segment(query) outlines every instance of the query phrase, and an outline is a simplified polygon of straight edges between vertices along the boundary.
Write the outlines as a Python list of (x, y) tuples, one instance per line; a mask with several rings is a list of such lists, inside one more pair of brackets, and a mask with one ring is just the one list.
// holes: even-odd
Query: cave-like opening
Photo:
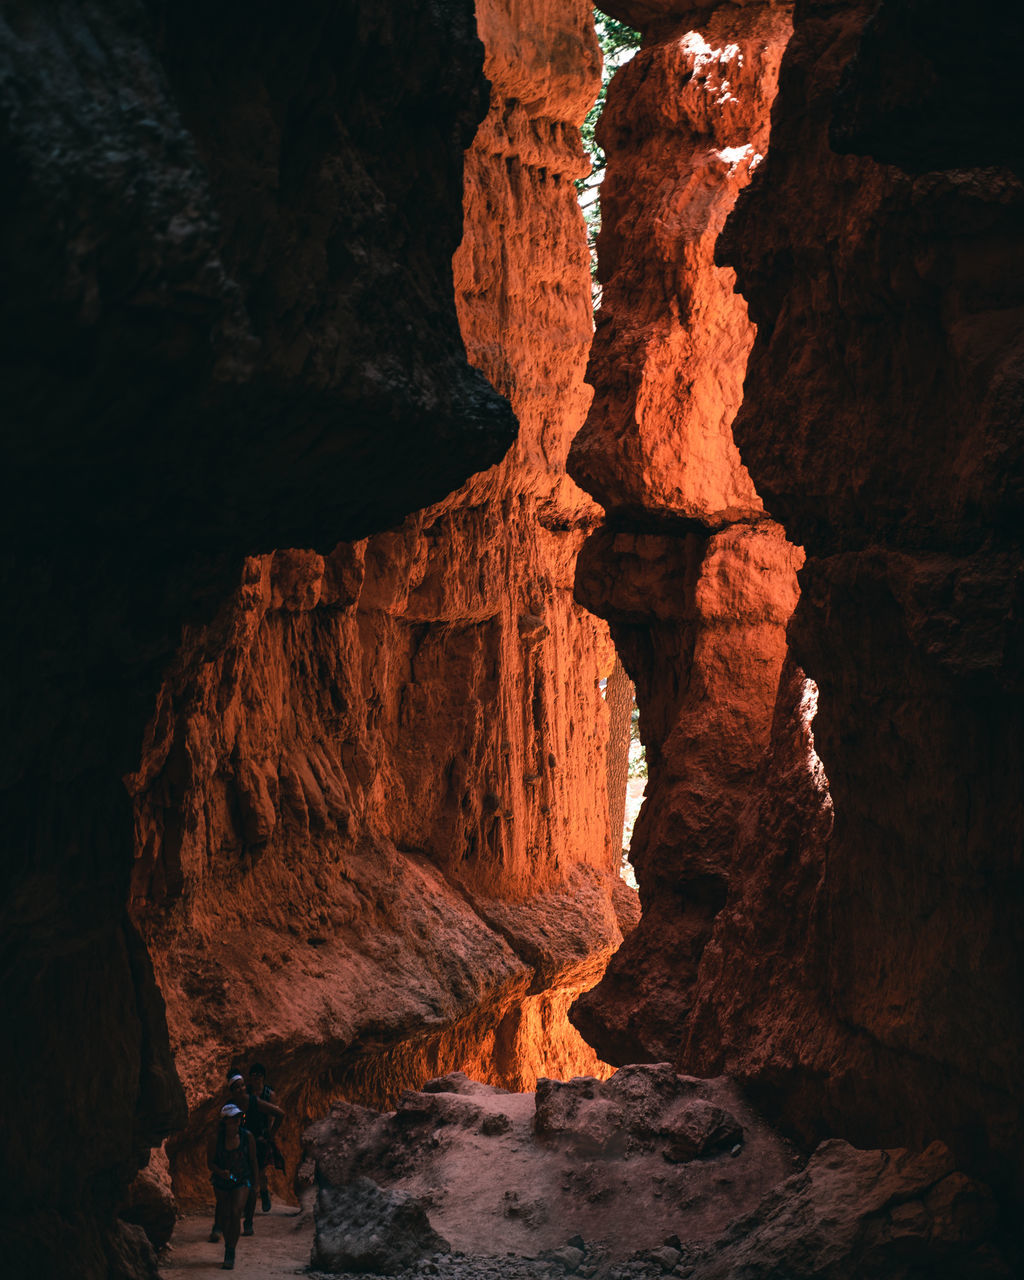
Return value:
[[(226, 1070), (266, 1061), (286, 1115), (271, 1223), (299, 1191), (321, 1194), (320, 1221), (370, 1232), (320, 1231), (320, 1260), (394, 1270), (411, 1238), (416, 1274), (467, 1276), (476, 1263), (445, 1255), (428, 1220), (394, 1224), (411, 1188), (464, 1251), (508, 1240), (520, 1255), (494, 1272), (613, 1276), (645, 1232), (639, 1197), (662, 1239), (625, 1264), (627, 1274), (713, 1276), (748, 1263), (813, 1276), (838, 1255), (852, 1273), (1014, 1275), (1013, 1211), (1020, 1187), (1020, 569), (1019, 132), (1007, 94), (952, 93), (964, 64), (952, 2), (611, 0), (600, 27), (629, 32), (596, 136), (604, 157), (596, 289), (578, 189), (589, 181), (578, 129), (602, 82), (593, 12), (582, 0), (459, 0), (205, 8), (187, 3), (14, 9), (0, 29), (0, 156), (10, 492), (0, 555), (9, 600), (0, 788), (5, 839), (1, 986), (14, 1051), (1, 1062), (0, 1234), (12, 1274), (150, 1280), (175, 1208), (205, 1204)], [(629, 846), (644, 912), (620, 875), (633, 687), (650, 785)], [(725, 1222), (806, 1158), (801, 1175), (724, 1237)], [(441, 1169), (448, 1158), (471, 1172), (460, 1190)]]

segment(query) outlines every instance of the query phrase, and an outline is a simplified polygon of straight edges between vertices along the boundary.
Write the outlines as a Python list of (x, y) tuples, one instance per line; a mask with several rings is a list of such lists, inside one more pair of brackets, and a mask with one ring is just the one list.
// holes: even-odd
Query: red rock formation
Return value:
[(597, 508), (565, 475), (565, 455), (590, 401), (583, 377), (591, 330), (586, 243), (573, 183), (584, 167), (577, 126), (594, 94), (598, 56), (587, 5), (515, 16), (501, 3), (479, 8), (492, 92), (491, 110), (466, 160), (465, 237), (453, 263), (460, 321), (470, 359), (509, 397), (521, 422), (518, 441), (504, 462), (395, 530), (323, 555), (293, 550), (249, 561), (241, 589), (215, 626), (189, 634), (164, 690), (136, 776), (137, 850), (134, 909), (150, 942), (193, 1115), (187, 1134), (172, 1145), (176, 1191), (185, 1198), (209, 1196), (201, 1144), (232, 1053), (265, 1057), (293, 1119), (287, 1130), (293, 1152), (303, 1125), (340, 1095), (386, 1104), (401, 1088), (455, 1067), (508, 1087), (531, 1088), (538, 1074), (603, 1073), (606, 1069), (565, 1018), (569, 1002), (596, 980), (621, 937), (613, 900), (627, 897), (608, 838), (605, 765), (606, 717), (598, 682), (614, 658), (605, 627), (572, 601), (574, 559)]
[[(975, 1168), (1019, 1167), (1021, 1117), (1020, 854), (1024, 830), (1016, 780), (1021, 752), (1020, 517), (1022, 366), (1018, 288), (1024, 187), (1008, 169), (959, 168), (913, 175), (868, 158), (837, 155), (828, 144), (830, 116), (836, 139), (878, 138), (878, 111), (894, 131), (908, 88), (879, 99), (869, 128), (862, 113), (879, 53), (868, 6), (808, 4), (787, 54), (768, 164), (727, 230), (721, 252), (735, 267), (760, 329), (736, 436), (770, 506), (808, 550), (803, 597), (791, 630), (794, 653), (822, 689), (815, 735), (834, 790), (837, 822), (819, 909), (828, 927), (818, 986), (838, 1023), (805, 1042), (800, 1059), (827, 1078), (826, 1122), (869, 1141), (945, 1139)], [(968, 92), (957, 132), (942, 143), (923, 116), (916, 132), (890, 144), (898, 160), (917, 147), (920, 164), (989, 164), (992, 139)], [(948, 5), (932, 30), (930, 17), (906, 72), (925, 92), (936, 43), (948, 59)], [(817, 175), (810, 199), (805, 174)]]
[[(636, 686), (650, 779), (631, 848), (645, 910), (640, 925), (618, 954), (601, 986), (576, 1006), (574, 1020), (610, 1060), (680, 1058), (703, 955), (724, 905), (741, 891), (746, 874), (741, 827), (750, 804), (760, 795), (802, 554), (767, 516), (732, 440), (731, 423), (740, 403), (746, 359), (755, 334), (730, 270), (714, 265), (714, 247), (726, 218), (767, 148), (768, 116), (790, 21), (785, 5), (721, 7), (697, 22), (692, 13), (674, 18), (667, 5), (635, 58), (613, 80), (600, 129), (608, 159), (598, 249), (604, 291), (589, 375), (597, 387), (593, 409), (570, 454), (573, 473), (609, 507), (608, 524), (586, 546), (577, 571), (577, 596), (611, 623), (613, 637)], [(650, 11), (621, 5), (622, 17), (652, 22)], [(795, 723), (800, 690), (787, 681), (790, 717)]]
[[(593, 47), (582, 8), (480, 6), (495, 97), (463, 184), (463, 151), (484, 111), (479, 49), (465, 0), (345, 6), (99, 5), (8, 6), (0, 32), (0, 197), (5, 395), (3, 746), (0, 758), (4, 1027), (17, 1050), (1, 1060), (0, 1228), (9, 1270), (38, 1276), (142, 1274), (152, 1264), (138, 1233), (115, 1225), (117, 1204), (145, 1152), (184, 1118), (154, 966), (124, 908), (132, 859), (128, 772), (136, 797), (135, 911), (158, 955), (187, 1088), (203, 1105), (177, 1155), (182, 1186), (206, 1185), (196, 1144), (227, 1049), (269, 1057), (295, 1116), (339, 1092), (383, 1100), (396, 1085), (456, 1064), (514, 1085), (576, 1068), (584, 1049), (552, 1030), (615, 940), (595, 676), (609, 665), (601, 632), (568, 599), (574, 557), (595, 509), (563, 474), (564, 445), (585, 408), (586, 271), (570, 179), (579, 163), (571, 130), (592, 87)], [(974, 1168), (1019, 1162), (1021, 741), (1019, 178), (973, 165), (1020, 157), (1013, 98), (965, 89), (963, 111), (948, 99), (951, 0), (884, 0), (802, 4), (777, 109), (772, 153), (723, 241), (760, 329), (737, 433), (749, 476), (727, 433), (753, 331), (710, 249), (763, 141), (786, 9), (624, 0), (621, 14), (647, 26), (647, 50), (619, 81), (635, 97), (636, 128), (622, 99), (608, 117), (631, 184), (611, 176), (606, 198), (607, 311), (593, 368), (600, 406), (576, 451), (578, 469), (613, 517), (585, 554), (579, 589), (608, 613), (640, 691), (655, 791), (636, 838), (648, 923), (586, 1015), (611, 1053), (664, 1046), (696, 1068), (742, 1074), (800, 1131), (900, 1142), (942, 1134)], [(825, 864), (818, 855), (830, 817), (806, 722), (812, 691), (783, 644), (798, 557), (756, 495), (810, 552), (791, 639), (822, 691), (816, 736), (837, 794), (837, 830)], [(512, 395), (525, 427), (512, 459), (445, 494), (503, 456), (514, 427), (507, 405), (466, 362), (450, 272), (465, 200), (470, 227), (456, 262), (459, 316), (472, 361)], [(880, 93), (874, 81), (902, 50), (908, 81)]]
[(132, 853), (132, 809), (121, 778), (138, 764), (143, 730), (185, 621), (208, 620), (237, 583), (242, 558), (283, 545), (330, 545), (386, 527), (500, 458), (515, 432), (509, 407), (467, 363), (456, 320), (449, 261), (460, 237), (463, 151), (485, 109), (481, 57), (469, 2), (267, 5), (108, 5), (89, 1), (64, 8), (12, 4), (0, 25), (0, 233), (5, 493), (0, 559), (7, 609), (2, 644), (0, 787), (3, 1023), (9, 1049), (0, 1061), (4, 1113), (0, 1160), (0, 1234), (10, 1275), (102, 1277), (127, 1274), (125, 1244), (148, 1264), (114, 1220), (118, 1201), (146, 1151), (185, 1118), (149, 957), (125, 912)]
[(731, 437), (731, 424), (742, 397), (742, 383), (753, 332), (744, 303), (733, 294), (734, 274), (713, 264), (714, 245), (737, 196), (767, 149), (768, 117), (789, 24), (787, 6), (766, 4), (715, 13), (699, 28), (680, 20), (644, 43), (642, 51), (616, 75), (599, 127), (602, 145), (611, 159), (601, 190), (602, 227), (598, 243), (600, 273), (604, 286), (590, 373), (597, 394), (585, 431), (573, 442), (572, 472), (610, 513), (634, 513), (643, 519), (686, 518), (711, 528), (763, 518), (764, 511)]
[[(680, 55), (670, 5), (618, 5), (621, 16), (650, 22), (645, 53), (613, 84), (605, 150), (623, 177), (610, 188), (603, 250), (608, 313), (591, 368), (611, 367), (575, 456), (588, 485), (619, 505), (619, 519), (583, 553), (578, 592), (605, 614), (636, 677), (653, 778), (636, 840), (644, 919), (577, 1016), (607, 1057), (670, 1053), (689, 1071), (740, 1075), (809, 1142), (831, 1131), (868, 1145), (946, 1140), (967, 1167), (1001, 1183), (1019, 1163), (1021, 1117), (1020, 858), (1020, 512), (1022, 369), (1018, 291), (1023, 187), (1010, 168), (977, 168), (993, 162), (992, 102), (970, 89), (959, 106), (942, 102), (947, 131), (912, 103), (934, 99), (941, 69), (950, 65), (952, 10), (886, 0), (868, 24), (873, 5), (805, 3), (784, 60), (769, 152), (719, 241), (719, 262), (735, 268), (758, 331), (734, 434), (766, 507), (808, 551), (769, 743), (766, 714), (731, 723), (720, 694), (704, 704), (699, 593), (709, 534), (691, 524), (685, 538), (640, 522), (665, 513), (702, 520), (700, 506), (654, 467), (647, 350), (651, 298), (665, 294), (699, 322), (721, 296), (697, 261), (663, 288), (665, 252), (650, 215), (646, 240), (632, 239), (633, 213), (620, 191), (651, 192), (654, 148), (666, 150), (664, 203), (687, 199), (692, 136), (659, 144), (646, 107), (646, 76)], [(718, 8), (698, 25), (743, 48), (744, 25), (765, 12), (755, 6)], [(879, 67), (905, 55), (907, 82), (879, 92)], [(722, 748), (742, 735), (753, 748), (744, 774)], [(807, 721), (814, 693), (800, 667), (821, 686), (813, 741)], [(685, 372), (672, 398), (697, 413)], [(724, 726), (707, 747), (700, 719), (707, 713)], [(823, 777), (818, 749), (836, 801), (833, 838)], [(762, 690), (773, 689), (783, 648), (776, 646)], [(748, 652), (732, 606), (724, 610), (741, 652)], [(656, 470), (649, 502), (636, 467)], [(779, 639), (786, 607), (773, 592)], [(676, 97), (698, 92), (697, 74)], [(709, 504), (725, 520), (728, 501)]]

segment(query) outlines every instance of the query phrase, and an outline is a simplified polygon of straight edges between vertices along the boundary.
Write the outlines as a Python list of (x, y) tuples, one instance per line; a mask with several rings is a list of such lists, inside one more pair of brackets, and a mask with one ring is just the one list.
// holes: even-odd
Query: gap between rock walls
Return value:
[[(582, 0), (15, 11), (0, 31), (11, 475), (3, 579), (20, 605), (7, 637), (3, 987), (14, 1044), (1, 1069), (0, 1231), (14, 1275), (152, 1278), (178, 1211), (203, 1208), (228, 1069), (265, 1061), (285, 1115), (273, 1210), (313, 1233), (313, 1265), (335, 1275), (1010, 1277), (1020, 1267), (1020, 163), (996, 106), (973, 92), (935, 106), (963, 37), (948, 0), (789, 4), (615, 0), (596, 29), (618, 40), (602, 90), (601, 45)], [(580, 124), (604, 91), (596, 290), (578, 191), (588, 180)], [(628, 844), (631, 884), (621, 873), (634, 701), (647, 786)]]

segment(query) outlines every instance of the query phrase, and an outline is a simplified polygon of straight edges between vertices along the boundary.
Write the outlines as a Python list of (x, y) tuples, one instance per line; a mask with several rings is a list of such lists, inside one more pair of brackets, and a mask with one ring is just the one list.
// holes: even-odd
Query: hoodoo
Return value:
[[(645, 28), (643, 51), (612, 83), (602, 136), (609, 163), (599, 252), (604, 292), (589, 376), (597, 389), (592, 415), (572, 448), (571, 469), (608, 508), (608, 520), (581, 555), (576, 593), (606, 618), (635, 681), (652, 780), (633, 846), (644, 915), (601, 984), (578, 1004), (572, 1017), (611, 1062), (668, 1057), (687, 1071), (732, 1073), (804, 1142), (836, 1134), (865, 1145), (946, 1140), (966, 1165), (1019, 1196), (1021, 1003), (1020, 616), (1021, 347), (1019, 273), (1024, 207), (1016, 150), (992, 153), (997, 110), (969, 87), (958, 105), (935, 86), (955, 63), (953, 13), (898, 3), (797, 6), (791, 39), (784, 5), (613, 4), (614, 13)], [(783, 544), (763, 512), (783, 525), (801, 590), (780, 568)], [(738, 475), (761, 496), (738, 504)], [(752, 340), (741, 404), (737, 387)]]
[[(596, 388), (594, 406), (571, 451), (570, 468), (606, 507), (606, 522), (585, 546), (577, 568), (577, 598), (610, 622), (614, 639), (635, 684), (649, 772), (647, 798), (630, 847), (645, 906), (640, 926), (616, 956), (603, 984), (575, 1007), (574, 1020), (611, 1061), (682, 1059), (696, 985), (722, 949), (723, 910), (734, 906), (753, 870), (745, 841), (752, 809), (774, 789), (765, 775), (774, 727), (798, 723), (806, 683), (795, 669), (779, 684), (787, 658), (786, 628), (799, 595), (796, 574), (804, 556), (765, 509), (731, 436), (754, 330), (731, 270), (714, 264), (715, 245), (738, 194), (752, 179), (769, 148), (769, 115), (790, 27), (789, 7), (772, 4), (716, 8), (695, 25), (692, 14), (673, 19), (671, 6), (634, 59), (613, 79), (599, 130), (608, 159), (598, 251), (603, 293), (588, 376)], [(788, 805), (795, 791), (816, 834), (828, 829), (828, 797), (810, 748), (798, 786), (785, 788)], [(625, 6), (620, 11), (637, 22), (649, 19)], [(735, 1000), (754, 995), (747, 980)]]
[[(4, 464), (0, 964), (5, 1051), (0, 1062), (0, 1249), (12, 1276), (151, 1279), (175, 1209), (209, 1200), (205, 1150), (228, 1066), (266, 1060), (285, 1110), (286, 1196), (318, 1180), (321, 1260), (405, 1256), (355, 1222), (367, 1207), (417, 1226), (408, 1256), (436, 1275), (429, 1250), (487, 1247), (491, 1220), (525, 1253), (537, 1222), (537, 1275), (1010, 1276), (1020, 1271), (1022, 995), (1024, 379), (1022, 105), (990, 53), (1020, 43), (1022, 19), (985, 0), (966, 15), (949, 0), (607, 0), (641, 42), (607, 93), (596, 331), (577, 181), (586, 169), (578, 128), (599, 86), (593, 11), (580, 0), (304, 0), (263, 4), (86, 0), (76, 6), (7, 5), (0, 23), (0, 346)], [(634, 683), (650, 780), (631, 849), (641, 900), (617, 877), (621, 832), (610, 830), (607, 679), (619, 657)], [(643, 1250), (635, 1212), (618, 1242), (557, 1238), (563, 1215), (596, 1237), (624, 1195), (655, 1204), (661, 1238)], [(155, 1148), (166, 1181), (155, 1212), (128, 1190)], [(525, 1193), (535, 1168), (551, 1183), (550, 1204)], [(486, 1183), (489, 1219), (466, 1209)], [(491, 1162), (478, 1187), (465, 1153)]]

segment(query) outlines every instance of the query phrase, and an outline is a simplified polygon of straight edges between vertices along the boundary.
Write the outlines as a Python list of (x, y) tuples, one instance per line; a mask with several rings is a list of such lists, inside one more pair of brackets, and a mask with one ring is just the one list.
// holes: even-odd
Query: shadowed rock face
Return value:
[(367, 1178), (360, 1178), (344, 1188), (334, 1189), (323, 1186), (318, 1190), (316, 1211), (318, 1227), (310, 1264), (319, 1271), (382, 1274), (401, 1271), (424, 1256), (447, 1250), (447, 1242), (431, 1229), (422, 1205), (414, 1198), (383, 1190)]
[(938, 169), (1010, 166), (1019, 174), (1024, 161), (1017, 94), (1011, 79), (988, 73), (987, 66), (994, 40), (1009, 48), (1024, 38), (1024, 13), (997, 0), (979, 0), (968, 17), (955, 0), (883, 0), (864, 25), (858, 47), (840, 79), (828, 135), (836, 152), (868, 155), (881, 162), (896, 164), (913, 174)]
[[(677, 368), (650, 359), (651, 309), (688, 315), (701, 343), (713, 329), (721, 294), (706, 284), (694, 222), (677, 218), (682, 271), (663, 289), (665, 249), (656, 234), (635, 237), (613, 180), (602, 243), (608, 316), (597, 331), (595, 414), (573, 452), (582, 475), (618, 503), (617, 521), (583, 552), (577, 591), (607, 618), (636, 679), (652, 781), (634, 843), (645, 916), (598, 986), (572, 1015), (610, 1060), (669, 1055), (686, 1070), (739, 1075), (808, 1142), (832, 1132), (866, 1145), (945, 1140), (968, 1167), (1005, 1184), (1019, 1167), (1021, 1018), (1020, 743), (1022, 372), (1019, 279), (1023, 196), (1005, 119), (991, 132), (999, 103), (967, 87), (960, 99), (941, 70), (958, 63), (949, 7), (893, 4), (802, 4), (782, 64), (769, 149), (716, 243), (717, 263), (732, 268), (758, 330), (733, 431), (742, 461), (767, 510), (806, 552), (786, 659), (760, 687), (777, 705), (764, 736), (725, 716), (729, 695), (704, 698), (700, 638), (709, 636), (698, 588), (727, 505), (664, 502), (686, 477), (684, 456), (648, 497), (624, 458), (657, 435), (656, 387)], [(616, 7), (615, 13), (648, 25), (644, 50), (612, 87), (605, 138), (611, 173), (650, 199), (651, 148), (664, 148), (664, 207), (690, 208), (689, 171), (722, 145), (691, 125), (657, 145), (655, 128), (628, 129), (627, 85), (643, 111), (648, 78), (689, 44), (742, 44), (758, 5), (672, 19), (673, 5)], [(747, 742), (752, 774), (728, 767), (728, 742)], [(754, 102), (748, 57), (731, 90)], [(666, 505), (688, 520), (683, 539), (665, 526)], [(699, 79), (695, 73), (672, 99), (678, 112)], [(741, 659), (730, 657), (730, 687), (743, 687)], [(699, 717), (719, 725), (711, 756)], [(903, 79), (893, 82), (895, 51), (908, 52)], [(744, 654), (735, 607), (722, 610)], [(786, 618), (776, 595), (778, 648)]]
[(512, 411), (467, 364), (456, 317), (449, 261), (461, 233), (462, 153), (487, 105), (471, 4), (250, 6), (148, 5), (125, 3), (6, 7), (0, 33), (0, 142), (5, 412), (4, 590), (13, 607), (4, 639), (2, 791), (5, 1028), (12, 1046), (0, 1069), (5, 1108), (0, 1210), (8, 1263), (16, 1274), (104, 1276), (113, 1211), (140, 1158), (185, 1116), (149, 955), (124, 913), (132, 857), (130, 801), (120, 779), (137, 766), (143, 730), (184, 622), (209, 617), (236, 584), (243, 556), (287, 543), (326, 544), (384, 527), (500, 457), (515, 433)]
[[(784, 62), (769, 159), (719, 242), (721, 258), (733, 264), (759, 329), (736, 433), (745, 459), (774, 512), (807, 550), (802, 597), (789, 633), (795, 657), (821, 688), (815, 739), (832, 787), (837, 819), (820, 906), (828, 925), (821, 989), (844, 1030), (839, 1053), (809, 1040), (801, 1057), (830, 1063), (825, 1122), (864, 1142), (946, 1140), (977, 1168), (1019, 1167), (1022, 933), (1020, 863), (1024, 819), (1014, 778), (1021, 759), (1021, 496), (1024, 384), (1020, 291), (1024, 187), (1009, 169), (948, 168), (919, 175), (829, 150), (827, 130), (863, 107), (875, 74), (880, 23), (895, 19), (895, 4), (868, 27), (869, 6), (805, 5)], [(917, 168), (992, 163), (973, 95), (962, 102), (963, 124), (945, 157), (920, 139)], [(884, 96), (873, 108), (901, 136), (899, 110)], [(923, 61), (912, 61), (905, 72), (914, 85)], [(817, 177), (809, 196), (804, 177), (810, 166)]]
[(689, 1251), (689, 1280), (724, 1280), (737, 1274), (760, 1280), (783, 1274), (796, 1280), (825, 1276), (833, 1280), (851, 1280), (869, 1273), (890, 1280), (910, 1280), (917, 1276), (975, 1277), (979, 1280), (1008, 1280), (1013, 1271), (990, 1242), (997, 1210), (989, 1189), (956, 1169), (950, 1151), (937, 1141), (921, 1153), (904, 1150), (861, 1151), (840, 1140), (822, 1143), (804, 1169), (767, 1195), (754, 1212), (738, 1220), (710, 1247)]
[[(564, 475), (565, 449), (588, 404), (580, 372), (589, 330), (583, 238), (570, 181), (581, 163), (573, 129), (593, 88), (594, 48), (585, 6), (480, 7), (494, 97), (464, 174), (462, 155), (488, 105), (469, 4), (168, 5), (118, 0), (63, 8), (9, 3), (0, 26), (0, 236), (5, 417), (3, 744), (0, 754), (5, 1018), (0, 1235), (15, 1275), (141, 1275), (152, 1265), (140, 1234), (113, 1219), (146, 1150), (186, 1120), (149, 947), (155, 946), (189, 1097), (202, 1103), (177, 1157), (186, 1186), (204, 1182), (198, 1140), (227, 1051), (279, 1052), (293, 1114), (310, 1114), (333, 1092), (386, 1100), (396, 1085), (456, 1064), (521, 1086), (542, 1067), (568, 1075), (590, 1051), (564, 1034), (565, 1005), (619, 937), (605, 824), (597, 676), (611, 664), (602, 631), (568, 599), (574, 559), (597, 509)], [(904, 92), (875, 93), (880, 65), (915, 42), (920, 4), (802, 4), (781, 79), (770, 158), (757, 169), (788, 22), (786, 6), (635, 3), (620, 15), (647, 25), (647, 44), (608, 111), (604, 314), (593, 366), (598, 408), (574, 450), (576, 470), (611, 516), (585, 549), (576, 590), (608, 619), (638, 688), (653, 782), (635, 846), (646, 920), (578, 1020), (609, 1059), (647, 1056), (740, 1076), (808, 1142), (831, 1130), (870, 1143), (946, 1137), (968, 1164), (1004, 1178), (1020, 1151), (1021, 368), (1018, 279), (1022, 193), (1006, 131), (971, 87), (961, 114), (947, 96), (949, 7), (925, 30)], [(760, 328), (732, 441), (753, 320)]]

